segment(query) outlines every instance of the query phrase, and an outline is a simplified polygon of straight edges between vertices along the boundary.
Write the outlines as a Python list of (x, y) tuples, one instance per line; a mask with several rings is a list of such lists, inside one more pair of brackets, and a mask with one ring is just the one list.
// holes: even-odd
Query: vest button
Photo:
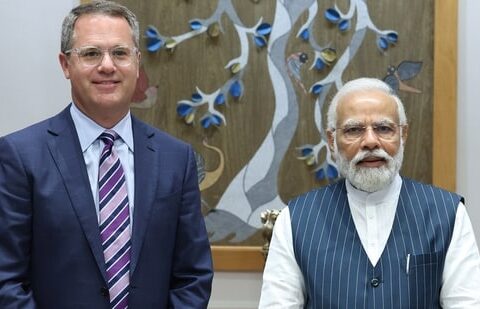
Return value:
[(109, 292), (108, 288), (104, 287), (101, 287), (100, 291), (101, 295), (105, 297), (109, 297)]
[(377, 278), (372, 278), (370, 282), (372, 287), (376, 288), (377, 287), (380, 285), (380, 280)]

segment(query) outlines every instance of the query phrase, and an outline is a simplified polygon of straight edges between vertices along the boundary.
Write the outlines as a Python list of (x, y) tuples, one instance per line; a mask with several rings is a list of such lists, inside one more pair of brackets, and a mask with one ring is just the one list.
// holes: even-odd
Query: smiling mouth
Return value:
[(93, 84), (95, 88), (99, 91), (103, 93), (112, 93), (116, 91), (117, 91), (118, 87), (117, 86), (121, 83), (118, 81), (94, 81)]
[(92, 83), (99, 85), (110, 85), (119, 83), (119, 81), (95, 81)]
[(378, 167), (385, 164), (386, 162), (385, 158), (372, 156), (373, 157), (367, 157), (357, 162), (357, 165), (368, 167)]
[(360, 162), (366, 162), (381, 161), (385, 161), (385, 159), (381, 157), (377, 157), (373, 156), (374, 157), (367, 157), (361, 160)]

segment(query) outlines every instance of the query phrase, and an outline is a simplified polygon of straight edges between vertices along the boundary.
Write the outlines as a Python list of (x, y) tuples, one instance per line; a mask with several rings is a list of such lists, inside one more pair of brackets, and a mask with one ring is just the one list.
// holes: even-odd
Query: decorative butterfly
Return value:
[(399, 90), (403, 91), (415, 93), (421, 93), (421, 91), (404, 83), (403, 81), (413, 79), (421, 70), (423, 62), (419, 61), (402, 61), (397, 67), (393, 66), (389, 66), (387, 70), (387, 75), (383, 79), (397, 94)]

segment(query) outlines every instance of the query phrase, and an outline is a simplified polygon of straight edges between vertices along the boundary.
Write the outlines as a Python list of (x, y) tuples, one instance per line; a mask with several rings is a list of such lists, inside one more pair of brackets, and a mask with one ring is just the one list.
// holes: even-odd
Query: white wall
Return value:
[(457, 156), (457, 191), (466, 198), (466, 206), (476, 234), (477, 244), (480, 244), (480, 188), (479, 184), (480, 168), (480, 138), (478, 134), (480, 131), (480, 106), (479, 102), (480, 94), (480, 40), (478, 34), (478, 29), (480, 29), (480, 1), (476, 0), (459, 0), (458, 49), (458, 107)]
[(47, 117), (59, 111), (70, 102), (69, 85), (63, 76), (57, 57), (60, 47), (60, 31), (63, 18), (79, 0), (72, 0), (68, 1), (62, 0), (37, 1), (31, 0), (0, 0), (0, 37), (2, 37), (0, 63), (0, 136)]
[[(64, 78), (57, 60), (59, 48), (61, 22), (65, 14), (80, 1), (70, 0), (29, 1), (25, 0), (0, 0), (0, 36), (2, 40), (2, 52), (0, 58), (0, 135), (6, 134), (54, 114), (61, 110), (70, 101), (69, 84)], [(478, 242), (480, 242), (480, 190), (478, 190), (478, 177), (480, 173), (480, 163), (476, 158), (480, 153), (480, 143), (476, 133), (480, 131), (480, 105), (477, 100), (480, 96), (480, 42), (477, 33), (480, 28), (480, 0), (460, 0), (459, 5), (458, 120), (457, 191), (466, 197), (468, 210), (475, 229)], [(212, 298), (210, 308), (253, 308), (257, 306), (260, 293), (261, 281), (261, 273), (237, 273), (223, 272), (215, 274)]]

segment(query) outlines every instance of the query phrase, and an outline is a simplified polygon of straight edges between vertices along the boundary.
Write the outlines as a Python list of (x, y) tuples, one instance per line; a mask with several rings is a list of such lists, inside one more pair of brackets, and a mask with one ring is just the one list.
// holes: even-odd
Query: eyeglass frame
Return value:
[[(108, 52), (109, 56), (112, 61), (116, 66), (125, 67), (131, 65), (134, 61), (135, 56), (138, 55), (139, 50), (137, 47), (125, 46), (116, 46), (108, 48), (101, 48), (97, 46), (85, 46), (73, 48), (67, 50), (63, 53), (68, 56), (74, 53), (77, 55), (80, 64), (86, 67), (95, 67), (100, 65), (103, 61), (106, 53)], [(101, 52), (101, 57), (98, 62), (99, 63), (93, 64), (86, 64), (82, 58), (86, 56), (80, 56), (80, 52), (88, 50), (89, 49), (94, 49)], [(111, 53), (116, 49), (126, 49), (130, 51), (131, 55), (129, 55), (130, 61), (128, 64), (118, 64), (116, 58)]]
[[(348, 124), (342, 127), (332, 128), (331, 129), (332, 132), (338, 131), (342, 131), (343, 135), (346, 140), (353, 141), (358, 141), (365, 137), (366, 131), (367, 133), (368, 128), (371, 128), (376, 137), (383, 140), (387, 141), (391, 140), (397, 135), (398, 129), (402, 129), (404, 127), (408, 124), (398, 124), (393, 122), (385, 121), (374, 123), (367, 125), (358, 123), (356, 124)], [(387, 127), (393, 131), (392, 136), (389, 137), (383, 136), (375, 130), (380, 127)], [(345, 135), (345, 130), (354, 129), (354, 128), (361, 129), (362, 133), (361, 131), (357, 137)]]

